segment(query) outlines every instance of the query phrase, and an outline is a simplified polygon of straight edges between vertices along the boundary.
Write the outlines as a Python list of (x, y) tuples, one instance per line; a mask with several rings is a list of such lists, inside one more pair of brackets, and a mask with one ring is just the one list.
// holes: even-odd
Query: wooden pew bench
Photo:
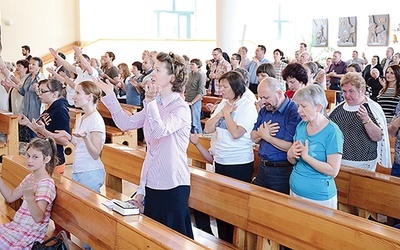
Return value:
[(6, 136), (6, 140), (3, 145), (0, 146), (0, 155), (17, 154), (19, 154), (19, 138), (18, 119), (18, 115), (15, 115), (9, 112), (4, 110), (0, 110), (0, 133), (5, 134)]
[[(114, 144), (106, 144), (103, 149), (102, 156), (102, 161), (104, 164), (106, 172), (106, 187), (113, 189), (119, 192), (122, 192), (122, 180), (125, 180), (138, 186), (140, 181), (141, 168), (131, 167), (134, 166), (142, 166), (145, 155), (145, 149), (140, 147), (136, 148), (127, 147), (122, 145)], [(237, 249), (234, 245), (230, 244), (215, 237), (196, 228), (193, 228), (194, 237), (196, 241), (212, 249)], [(129, 155), (132, 157), (125, 157)]]
[[(57, 196), (54, 202), (51, 218), (55, 222), (73, 234), (80, 240), (87, 243), (95, 249), (207, 249), (204, 246), (143, 215), (126, 216), (122, 216), (117, 213), (110, 210), (101, 203), (107, 200), (107, 198), (65, 177), (54, 173), (57, 191)], [(2, 178), (12, 187), (16, 187), (29, 171), (25, 166), (26, 161), (23, 156), (6, 156), (3, 162)]]
[[(191, 168), (191, 192), (189, 200), (190, 207), (225, 221), (235, 226), (235, 232), (234, 245), (242, 249), (265, 249), (270, 246), (268, 239), (295, 249), (336, 249), (341, 248), (356, 249), (395, 249), (400, 246), (400, 231), (381, 224), (366, 220), (340, 211), (329, 209), (260, 187), (196, 168)], [(143, 161), (143, 154), (136, 154), (135, 150), (121, 151), (118, 158), (124, 158), (126, 163), (121, 171), (114, 170), (113, 174), (127, 172), (132, 174), (117, 177), (138, 184), (140, 171)], [(113, 147), (105, 147), (102, 157), (107, 169), (106, 159), (108, 154), (114, 155)]]
[[(102, 116), (105, 122), (106, 126), (106, 134), (107, 142), (116, 143), (125, 145), (133, 147), (137, 145), (137, 130), (122, 131), (116, 126), (112, 119), (112, 115), (102, 102), (100, 101), (97, 106), (98, 111)], [(132, 105), (120, 103), (123, 109), (133, 115), (140, 107)]]

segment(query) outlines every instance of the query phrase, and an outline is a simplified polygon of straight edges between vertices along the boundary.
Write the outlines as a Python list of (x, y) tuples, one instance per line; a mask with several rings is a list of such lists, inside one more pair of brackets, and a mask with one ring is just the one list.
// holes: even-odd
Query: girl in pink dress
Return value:
[(21, 206), (15, 214), (13, 220), (9, 223), (0, 225), (0, 249), (31, 249), (33, 242), (36, 241), (42, 242), (44, 240), (49, 222), (52, 205), (56, 195), (56, 191), (54, 182), (51, 176), (58, 161), (57, 154), (56, 143), (52, 138), (46, 139), (35, 138), (29, 143), (26, 155), (27, 159), (27, 167), (31, 172), (24, 179), (17, 188), (11, 190), (0, 177), (0, 192), (8, 203), (13, 202), (23, 197), (23, 202)]

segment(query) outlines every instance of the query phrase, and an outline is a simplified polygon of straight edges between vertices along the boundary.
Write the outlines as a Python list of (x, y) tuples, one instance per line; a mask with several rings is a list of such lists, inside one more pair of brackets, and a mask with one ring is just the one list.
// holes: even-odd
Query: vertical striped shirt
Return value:
[(146, 139), (147, 151), (141, 174), (140, 185), (137, 192), (139, 194), (145, 194), (145, 187), (160, 190), (168, 190), (183, 185), (190, 185), (190, 174), (187, 162), (187, 148), (189, 143), (189, 139), (191, 123), (191, 115), (189, 107), (182, 98), (179, 93), (174, 92), (163, 98), (158, 98), (150, 102), (144, 101), (144, 106), (143, 110), (133, 115), (129, 116), (123, 111), (118, 102), (115, 95), (108, 95), (102, 98), (103, 103), (109, 109), (116, 124), (121, 130), (129, 130), (143, 127), (144, 135)]

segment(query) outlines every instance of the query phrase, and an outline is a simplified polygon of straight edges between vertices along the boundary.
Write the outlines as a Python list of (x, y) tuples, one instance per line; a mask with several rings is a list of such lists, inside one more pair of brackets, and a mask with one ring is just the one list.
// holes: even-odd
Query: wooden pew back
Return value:
[(0, 155), (6, 154), (19, 154), (19, 138), (18, 119), (18, 115), (15, 115), (9, 112), (4, 110), (0, 110), (0, 133), (6, 134), (6, 138), (5, 145), (6, 146), (0, 147)]
[[(128, 216), (122, 216), (115, 212), (111, 211), (102, 204), (107, 198), (65, 177), (55, 173), (57, 195), (53, 205), (52, 213), (51, 217), (55, 222), (69, 231), (79, 239), (88, 244), (95, 249), (205, 249), (207, 248), (182, 235), (142, 215)], [(20, 182), (29, 172), (25, 165), (26, 159), (20, 155), (4, 157), (2, 173), (2, 177), (9, 186), (15, 188)]]
[[(267, 238), (293, 248), (306, 249), (323, 249), (352, 248), (366, 249), (372, 246), (380, 249), (400, 247), (400, 235), (399, 231), (377, 223), (365, 220), (343, 212), (326, 208), (247, 183), (196, 168), (191, 168), (191, 192), (189, 200), (190, 207), (232, 224), (236, 227), (235, 245), (242, 249), (255, 247), (255, 243), (250, 241), (244, 241), (247, 232), (258, 235), (257, 249), (264, 249), (268, 243)], [(121, 151), (119, 157), (132, 164), (127, 171), (139, 173), (144, 159), (142, 154), (137, 155), (134, 151)], [(111, 150), (112, 146), (106, 145), (102, 151), (105, 158), (107, 154), (115, 155), (115, 151)], [(136, 173), (134, 179), (127, 176), (117, 176), (125, 180), (130, 179), (134, 184), (139, 184), (139, 178)], [(127, 158), (137, 158), (131, 160)]]
[(210, 96), (204, 95), (206, 96), (202, 96), (202, 110), (204, 114), (205, 117), (209, 118), (210, 116), (210, 110), (207, 109), (207, 104), (209, 103), (216, 104), (220, 102), (221, 102), (222, 98), (220, 97)]
[[(99, 100), (97, 107), (99, 112), (103, 118), (106, 126), (107, 141), (113, 143), (117, 143), (122, 144), (133, 147), (137, 145), (137, 130), (121, 131), (115, 124), (113, 120), (110, 112), (104, 104)], [(137, 112), (140, 107), (128, 104), (120, 103), (122, 108), (128, 113), (133, 114)]]
[(336, 107), (337, 99), (337, 92), (339, 92), (340, 91), (332, 90), (325, 90), (326, 100), (327, 98), (328, 104), (327, 108), (328, 112), (332, 110)]
[(400, 218), (400, 178), (384, 174), (364, 170), (346, 166), (341, 166), (341, 170), (335, 180), (338, 188), (338, 201), (343, 204), (357, 207), (366, 210), (370, 212), (374, 212), (395, 218)]

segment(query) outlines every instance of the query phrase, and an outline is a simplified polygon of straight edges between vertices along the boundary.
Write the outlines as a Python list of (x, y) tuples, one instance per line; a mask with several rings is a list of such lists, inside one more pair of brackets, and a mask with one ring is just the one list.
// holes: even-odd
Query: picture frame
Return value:
[(384, 14), (382, 15), (369, 15), (368, 35), (367, 40), (367, 45), (370, 46), (388, 46), (389, 34), (389, 14)]
[(313, 19), (312, 23), (312, 27), (313, 33), (312, 31), (313, 37), (313, 42), (315, 47), (327, 47), (328, 45), (328, 19), (326, 18), (322, 19)]
[(351, 17), (343, 17), (339, 18), (339, 22), (338, 37), (337, 45), (340, 47), (355, 47), (357, 44), (357, 17), (353, 16)]

